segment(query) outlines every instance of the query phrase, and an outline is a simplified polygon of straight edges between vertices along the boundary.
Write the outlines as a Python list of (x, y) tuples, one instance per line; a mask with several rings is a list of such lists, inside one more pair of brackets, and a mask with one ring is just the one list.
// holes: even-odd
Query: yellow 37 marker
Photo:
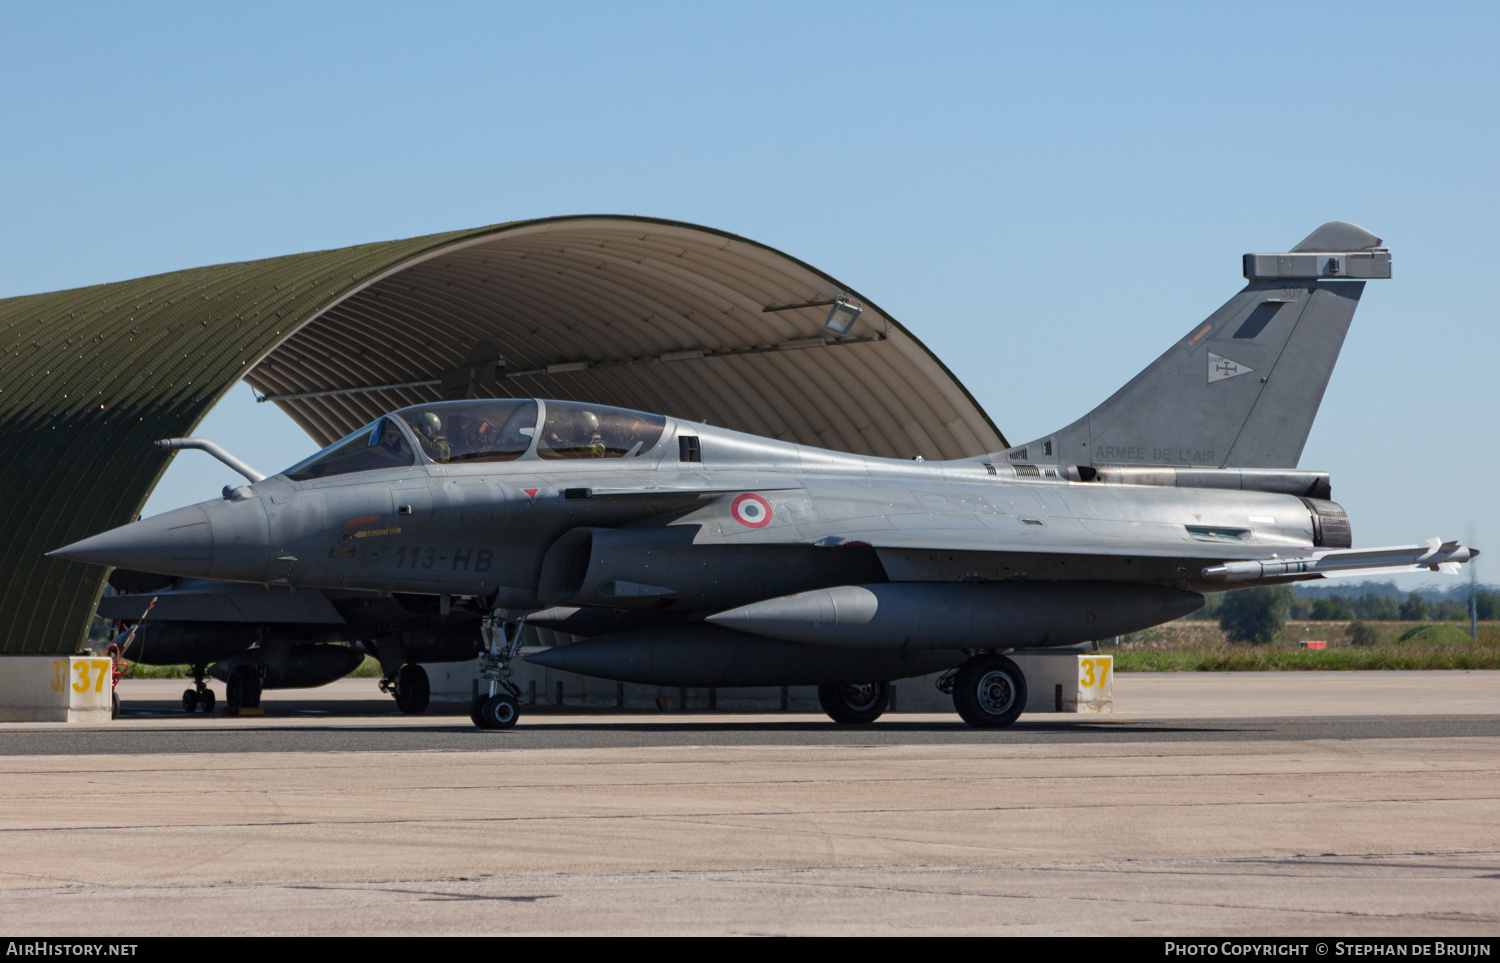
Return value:
[(93, 688), (95, 692), (102, 692), (104, 681), (108, 675), (112, 663), (107, 659), (96, 659), (92, 660), (80, 660), (74, 666), (78, 677), (71, 687), (76, 691), (81, 693), (89, 691), (90, 686), (90, 668), (94, 670)]

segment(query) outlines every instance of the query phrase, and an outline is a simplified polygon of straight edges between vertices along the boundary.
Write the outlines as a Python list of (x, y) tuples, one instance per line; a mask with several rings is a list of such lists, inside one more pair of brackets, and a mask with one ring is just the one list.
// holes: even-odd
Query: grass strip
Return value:
[(1113, 655), (1115, 672), (1210, 671), (1386, 670), (1500, 670), (1500, 651), (1481, 648), (1465, 650), (1426, 649), (1402, 646), (1375, 646), (1353, 649), (1303, 650), (1274, 647), (1225, 644), (1219, 647), (1175, 650), (1135, 651), (1104, 646), (1100, 651)]

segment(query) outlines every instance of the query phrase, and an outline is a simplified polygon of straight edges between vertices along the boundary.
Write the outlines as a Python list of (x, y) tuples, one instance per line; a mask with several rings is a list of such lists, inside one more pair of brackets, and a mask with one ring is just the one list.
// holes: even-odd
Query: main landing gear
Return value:
[(471, 719), (479, 729), (494, 730), (508, 729), (514, 726), (519, 716), (519, 688), (510, 680), (515, 671), (508, 664), (519, 654), (522, 631), (525, 621), (525, 613), (514, 623), (506, 622), (501, 615), (495, 614), (484, 618), (481, 629), (486, 649), (480, 656), (480, 680), (476, 686), (471, 709)]
[(999, 728), (1011, 725), (1020, 715), (1027, 703), (1027, 685), (1024, 674), (1013, 661), (1001, 655), (987, 653), (974, 656), (953, 671), (944, 675), (938, 682), (939, 689), (951, 693), (956, 711), (971, 726), (981, 728)]
[(208, 687), (205, 681), (206, 666), (202, 664), (194, 664), (192, 668), (194, 680), (194, 688), (184, 690), (182, 697), (182, 705), (184, 712), (189, 713), (199, 709), (210, 714), (214, 711), (216, 698), (213, 690)]
[(262, 691), (262, 682), (260, 674), (257, 669), (249, 665), (240, 665), (232, 670), (226, 686), (226, 706), (231, 713), (238, 713), (241, 709), (259, 708)]
[(423, 714), (428, 707), (430, 700), (430, 684), (428, 676), (424, 668), (416, 664), (407, 664), (402, 666), (395, 676), (381, 679), (379, 685), (381, 691), (394, 695), (398, 710), (404, 714)]
[(842, 724), (871, 724), (884, 713), (890, 704), (891, 692), (888, 682), (841, 685), (819, 685), (818, 690), (819, 702), (824, 711), (836, 722)]

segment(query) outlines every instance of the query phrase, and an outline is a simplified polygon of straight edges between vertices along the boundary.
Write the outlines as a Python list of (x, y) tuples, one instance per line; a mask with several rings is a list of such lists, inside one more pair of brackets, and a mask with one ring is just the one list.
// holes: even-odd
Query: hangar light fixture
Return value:
[(835, 299), (825, 322), (825, 328), (840, 336), (847, 335), (862, 311), (862, 306), (850, 298), (840, 297)]
[(840, 296), (833, 299), (804, 302), (792, 304), (774, 305), (763, 307), (761, 312), (766, 313), (814, 307), (831, 306), (825, 322), (825, 328), (840, 336), (847, 335), (862, 312), (862, 305), (850, 297)]

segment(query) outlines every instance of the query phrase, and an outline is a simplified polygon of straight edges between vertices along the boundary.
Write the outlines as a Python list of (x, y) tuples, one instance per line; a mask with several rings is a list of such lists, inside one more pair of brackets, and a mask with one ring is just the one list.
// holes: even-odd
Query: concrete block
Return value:
[(0, 656), (0, 721), (103, 722), (110, 721), (113, 693), (111, 660), (96, 656)]
[(1069, 653), (1013, 653), (1008, 656), (1019, 666), (1026, 677), (1028, 691), (1027, 712), (1099, 713), (1113, 711), (1112, 694), (1113, 672), (1112, 655), (1083, 654)]

